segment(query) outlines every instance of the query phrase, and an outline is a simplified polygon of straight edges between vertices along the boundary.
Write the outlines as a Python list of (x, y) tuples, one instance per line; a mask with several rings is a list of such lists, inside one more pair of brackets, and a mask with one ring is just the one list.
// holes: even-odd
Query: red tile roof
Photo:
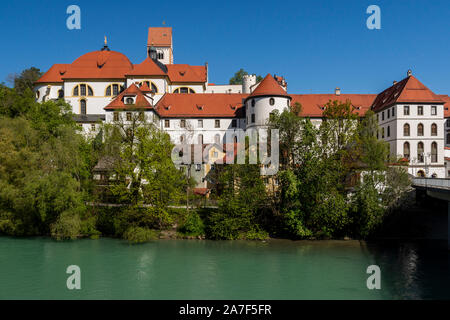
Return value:
[(287, 93), (270, 74), (267, 74), (267, 75), (259, 84), (256, 88), (250, 95), (248, 98), (252, 97), (261, 96), (273, 95), (274, 96), (283, 96), (290, 97)]
[(372, 108), (374, 111), (378, 111), (397, 103), (443, 103), (442, 99), (421, 83), (418, 79), (411, 75), (388, 88), (379, 94), (373, 103)]
[[(146, 98), (141, 90), (134, 84), (132, 84), (126, 89), (121, 93), (111, 102), (104, 108), (105, 110), (124, 109), (130, 108), (131, 109), (140, 108), (149, 109), (153, 109), (151, 104)], [(129, 95), (136, 96), (135, 104), (125, 104), (124, 100), (125, 96), (131, 96)]]
[(171, 82), (198, 82), (205, 83), (207, 78), (206, 70), (206, 66), (193, 66), (185, 64), (168, 64), (166, 66), (168, 70), (167, 73)]
[(145, 92), (151, 92), (154, 91), (150, 88), (149, 87), (147, 84), (147, 82), (145, 82), (139, 87), (140, 91)]
[(244, 94), (211, 94), (207, 93), (197, 94), (182, 94), (166, 93), (158, 102), (156, 106), (156, 111), (163, 117), (195, 117), (199, 118), (206, 117), (225, 117), (229, 118), (236, 117), (244, 117), (243, 99), (244, 99), (248, 96)]
[(446, 118), (450, 117), (450, 96), (446, 95), (439, 95), (437, 96), (445, 102), (444, 107), (444, 117)]
[(140, 76), (161, 75), (166, 75), (165, 71), (160, 68), (155, 62), (154, 60), (149, 57), (147, 57), (144, 61), (139, 64), (134, 65), (132, 70), (131, 70), (125, 74), (127, 75)]
[(369, 110), (373, 102), (377, 95), (375, 94), (342, 94), (338, 95), (332, 94), (291, 94), (292, 99), (291, 104), (292, 106), (296, 103), (301, 103), (302, 107), (301, 115), (307, 117), (322, 117), (323, 112), (323, 108), (327, 102), (336, 100), (341, 102), (345, 102), (349, 99), (356, 113), (362, 116)]
[(40, 79), (39, 79), (34, 83), (52, 83), (63, 82), (62, 78), (65, 74), (67, 70), (70, 66), (70, 64), (54, 64), (49, 70), (42, 75)]
[(148, 39), (147, 44), (148, 46), (163, 47), (170, 47), (172, 44), (172, 28), (170, 27), (150, 27), (148, 30)]
[(106, 50), (102, 51), (94, 51), (83, 55), (74, 61), (70, 66), (67, 71), (62, 77), (62, 79), (120, 79), (125, 78), (125, 74), (133, 69), (133, 65), (124, 54), (114, 51), (109, 51)]

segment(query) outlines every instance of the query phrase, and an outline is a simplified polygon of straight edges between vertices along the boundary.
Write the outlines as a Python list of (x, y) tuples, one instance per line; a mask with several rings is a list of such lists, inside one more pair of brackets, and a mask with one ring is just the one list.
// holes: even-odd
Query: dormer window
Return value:
[(134, 104), (134, 98), (132, 97), (126, 97), (125, 100), (125, 104), (129, 104), (128, 105)]

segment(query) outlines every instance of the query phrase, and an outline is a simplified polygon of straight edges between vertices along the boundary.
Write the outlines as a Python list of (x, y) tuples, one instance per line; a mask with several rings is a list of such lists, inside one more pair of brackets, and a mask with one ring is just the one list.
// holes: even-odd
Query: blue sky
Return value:
[[(323, 0), (309, 1), (244, 1), (227, 0), (191, 1), (59, 1), (5, 1), (0, 12), (0, 24), (2, 48), (0, 52), (0, 81), (6, 81), (7, 75), (34, 66), (46, 71), (53, 63), (70, 63), (82, 54), (102, 48), (104, 35), (107, 35), (110, 48), (128, 56), (132, 63), (139, 63), (145, 58), (147, 30), (148, 26), (163, 26), (163, 21), (173, 29), (175, 63), (202, 64), (209, 62), (209, 81), (217, 84), (226, 83), (238, 68), (243, 68), (249, 72), (264, 75), (270, 73), (285, 76), (289, 93), (331, 93), (337, 85), (344, 93), (376, 93), (391, 85), (392, 81), (404, 78), (408, 69), (435, 93), (450, 94), (450, 0), (418, 1), (411, 0), (379, 1), (352, 0), (328, 1)], [(81, 30), (67, 30), (66, 25), (66, 9), (71, 3), (81, 7)], [(381, 30), (370, 30), (366, 27), (367, 7), (373, 3), (381, 8)]]

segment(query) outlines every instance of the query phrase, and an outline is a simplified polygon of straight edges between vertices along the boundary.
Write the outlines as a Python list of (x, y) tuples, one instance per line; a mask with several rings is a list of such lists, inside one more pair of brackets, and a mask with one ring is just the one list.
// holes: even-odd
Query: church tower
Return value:
[(154, 50), (156, 55), (156, 59), (163, 64), (173, 64), (173, 57), (172, 34), (172, 27), (150, 27), (148, 31), (147, 54), (150, 58), (151, 53), (154, 53), (149, 51)]

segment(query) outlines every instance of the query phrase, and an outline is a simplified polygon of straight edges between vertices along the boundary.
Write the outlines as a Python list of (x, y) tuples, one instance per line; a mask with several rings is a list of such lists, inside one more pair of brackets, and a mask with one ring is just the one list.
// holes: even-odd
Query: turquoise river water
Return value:
[[(131, 245), (124, 241), (116, 239), (83, 240), (59, 242), (46, 238), (20, 238), (0, 237), (0, 299), (450, 299), (450, 254), (443, 242), (376, 242), (344, 241), (299, 241), (273, 240), (265, 242), (241, 241), (161, 240), (139, 245)], [(65, 283), (69, 276), (66, 272), (68, 265), (78, 265), (81, 271), (81, 290), (69, 290)], [(366, 283), (369, 276), (366, 272), (369, 265), (379, 265), (381, 272), (381, 290), (368, 290)]]

